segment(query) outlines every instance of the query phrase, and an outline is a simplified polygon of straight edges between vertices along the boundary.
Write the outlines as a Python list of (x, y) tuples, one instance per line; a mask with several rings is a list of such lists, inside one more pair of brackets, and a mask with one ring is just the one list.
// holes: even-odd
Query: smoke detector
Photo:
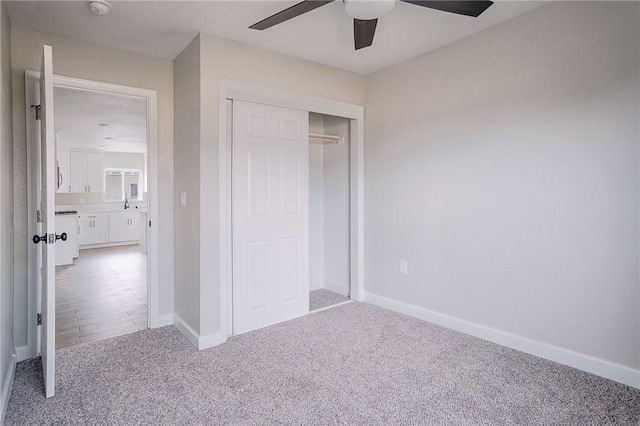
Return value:
[(93, 0), (88, 2), (91, 9), (94, 14), (99, 15), (106, 15), (110, 12), (111, 8), (111, 4), (108, 1), (104, 0)]

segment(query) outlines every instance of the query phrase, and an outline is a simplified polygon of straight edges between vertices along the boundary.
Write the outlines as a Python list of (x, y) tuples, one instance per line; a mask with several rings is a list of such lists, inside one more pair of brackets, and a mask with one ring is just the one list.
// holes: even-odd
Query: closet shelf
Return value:
[(309, 141), (313, 143), (330, 144), (341, 144), (344, 138), (340, 136), (328, 135), (321, 134), (315, 133), (309, 133)]

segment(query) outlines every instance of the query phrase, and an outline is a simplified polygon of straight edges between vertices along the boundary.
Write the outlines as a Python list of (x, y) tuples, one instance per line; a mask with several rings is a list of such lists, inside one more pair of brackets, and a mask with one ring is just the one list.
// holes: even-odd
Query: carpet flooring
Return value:
[(349, 297), (330, 291), (326, 289), (319, 289), (317, 290), (310, 291), (309, 300), (309, 307), (310, 311), (312, 311), (330, 306), (350, 300)]
[(43, 396), (39, 360), (19, 363), (5, 421), (7, 425), (48, 424), (360, 424), (366, 425), (389, 424), (536, 424), (541, 425), (600, 424), (637, 425), (640, 420), (640, 391), (605, 379), (367, 304), (354, 302), (232, 338), (225, 344), (199, 352), (172, 326), (148, 330), (62, 349), (57, 352), (57, 394), (47, 401)]

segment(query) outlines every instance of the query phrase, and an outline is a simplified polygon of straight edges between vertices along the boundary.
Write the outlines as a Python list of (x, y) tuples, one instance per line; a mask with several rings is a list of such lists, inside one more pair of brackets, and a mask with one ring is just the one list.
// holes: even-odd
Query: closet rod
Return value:
[(337, 144), (342, 143), (343, 139), (343, 137), (339, 136), (328, 135), (313, 133), (309, 133), (309, 139), (314, 141), (328, 143), (333, 143)]

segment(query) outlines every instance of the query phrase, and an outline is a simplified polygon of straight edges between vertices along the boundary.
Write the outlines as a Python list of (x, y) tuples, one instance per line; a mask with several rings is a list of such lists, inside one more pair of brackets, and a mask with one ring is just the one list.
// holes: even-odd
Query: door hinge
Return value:
[(35, 108), (35, 118), (36, 120), (40, 120), (41, 118), (41, 105), (31, 105), (31, 108)]
[(42, 223), (42, 214), (41, 210), (37, 210), (37, 223)]
[(153, 226), (151, 224), (151, 220), (149, 220), (149, 227)]
[(37, 313), (37, 325), (41, 325), (42, 323), (42, 315), (41, 313)]

